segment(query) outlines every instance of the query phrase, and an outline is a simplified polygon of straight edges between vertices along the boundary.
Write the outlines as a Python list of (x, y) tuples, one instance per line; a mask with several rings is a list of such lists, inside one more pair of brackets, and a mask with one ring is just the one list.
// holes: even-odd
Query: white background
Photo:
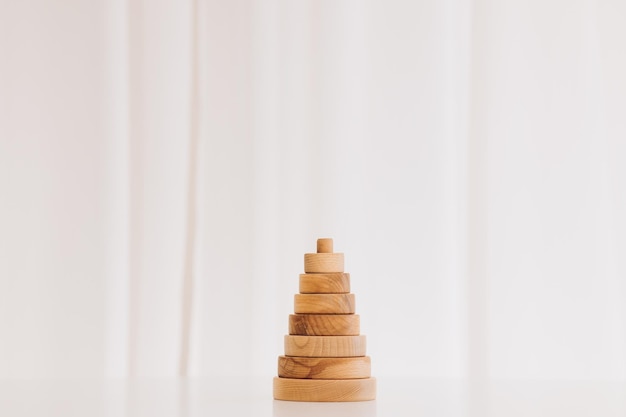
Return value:
[(619, 1), (227, 1), (39, 1), (0, 3), (0, 378), (205, 375), (274, 376), (305, 253), (314, 251), (316, 237), (334, 236), (336, 250), (344, 252), (375, 375), (563, 379), (626, 379), (626, 25), (626, 5)]

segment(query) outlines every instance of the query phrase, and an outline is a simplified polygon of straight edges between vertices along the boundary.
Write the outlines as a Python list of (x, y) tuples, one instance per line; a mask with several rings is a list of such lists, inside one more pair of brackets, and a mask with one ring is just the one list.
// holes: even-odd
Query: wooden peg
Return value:
[(304, 255), (304, 265), (305, 273), (335, 273), (344, 272), (344, 253), (308, 253)]
[(321, 238), (317, 240), (317, 253), (333, 253), (333, 239), (331, 238)]
[(337, 293), (350, 293), (350, 273), (328, 273), (326, 274), (300, 274), (299, 279), (299, 292), (303, 294), (314, 294)]
[(351, 314), (355, 313), (355, 294), (294, 294), (294, 311), (298, 314)]
[(331, 315), (327, 314), (293, 314), (289, 316), (289, 334), (294, 335), (307, 335), (312, 336), (317, 335), (321, 336), (342, 335), (359, 335), (360, 331), (360, 319), (359, 315), (353, 314), (335, 314)]
[(350, 336), (314, 336), (292, 335), (285, 335), (284, 340), (284, 347), (285, 355), (289, 356), (308, 357), (349, 357), (364, 356), (366, 353), (366, 335)]
[(311, 379), (297, 379), (274, 377), (273, 392), (275, 400), (323, 402), (361, 401), (374, 400), (376, 396), (376, 382), (375, 378), (337, 380)]
[(300, 357), (293, 357), (279, 356), (278, 361), (278, 376), (285, 378), (331, 379), (345, 379), (368, 378), (371, 376), (371, 362), (369, 356), (361, 357), (337, 358), (338, 357), (322, 358)]

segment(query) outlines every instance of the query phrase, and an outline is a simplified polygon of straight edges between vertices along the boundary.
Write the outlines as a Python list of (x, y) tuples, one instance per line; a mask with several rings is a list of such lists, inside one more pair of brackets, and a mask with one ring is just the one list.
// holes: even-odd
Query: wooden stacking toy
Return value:
[(294, 296), (294, 314), (289, 316), (289, 334), (284, 337), (285, 356), (278, 356), (278, 376), (273, 379), (273, 397), (278, 400), (324, 402), (359, 401), (374, 400), (376, 395), (376, 380), (371, 375), (370, 357), (366, 356), (366, 337), (360, 334), (360, 316), (355, 314), (355, 295), (350, 293), (350, 275), (344, 272), (344, 253), (333, 253), (333, 239), (317, 239), (317, 253), (308, 253), (304, 255), (304, 274), (300, 274), (299, 289), (300, 293)]

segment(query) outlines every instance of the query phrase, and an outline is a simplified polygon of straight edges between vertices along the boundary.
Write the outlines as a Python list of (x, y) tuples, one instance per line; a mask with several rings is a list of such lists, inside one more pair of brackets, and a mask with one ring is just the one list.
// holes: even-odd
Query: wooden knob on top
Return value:
[(331, 238), (321, 238), (317, 240), (317, 253), (333, 253), (333, 239)]

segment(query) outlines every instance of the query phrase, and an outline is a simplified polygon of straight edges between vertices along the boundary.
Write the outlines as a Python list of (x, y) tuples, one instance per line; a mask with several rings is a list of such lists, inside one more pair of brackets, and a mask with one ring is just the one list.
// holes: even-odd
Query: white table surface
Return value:
[(412, 416), (592, 416), (597, 417), (626, 416), (626, 383), (605, 381), (489, 381), (483, 383), (441, 379), (378, 378), (378, 398), (374, 401), (355, 403), (302, 403), (272, 400), (272, 377), (264, 378), (220, 378), (97, 380), (0, 380), (0, 417), (33, 416), (129, 416), (206, 416), (275, 416), (279, 417), (308, 416), (357, 416), (361, 417)]

